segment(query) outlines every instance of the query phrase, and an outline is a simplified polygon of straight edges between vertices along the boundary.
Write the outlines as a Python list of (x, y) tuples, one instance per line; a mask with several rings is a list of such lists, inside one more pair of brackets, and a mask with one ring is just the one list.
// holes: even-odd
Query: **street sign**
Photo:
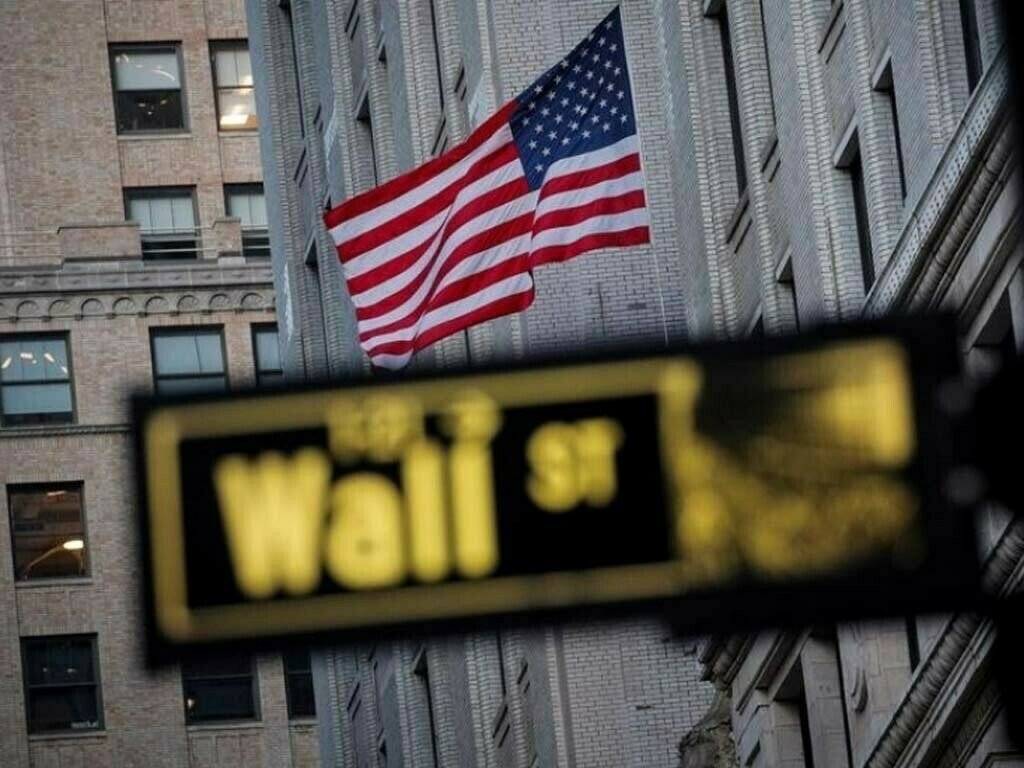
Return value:
[(662, 605), (706, 628), (722, 627), (716, 616), (760, 615), (810, 620), (876, 603), (881, 588), (890, 611), (948, 604), (970, 594), (976, 573), (970, 522), (942, 493), (942, 479), (955, 463), (948, 420), (936, 395), (955, 372), (955, 348), (945, 321), (832, 331), (757, 345), (731, 345), (438, 377), (376, 380), (290, 391), (261, 391), (186, 400), (139, 400), (137, 419), (152, 656), (199, 644), (329, 633), (378, 633), (492, 617), (548, 617), (608, 608)]

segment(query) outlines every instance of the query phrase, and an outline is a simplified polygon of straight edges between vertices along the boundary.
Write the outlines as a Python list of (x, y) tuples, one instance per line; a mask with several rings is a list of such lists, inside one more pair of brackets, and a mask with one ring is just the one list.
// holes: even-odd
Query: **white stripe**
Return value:
[[(486, 212), (468, 222), (446, 241), (437, 257), (431, 265), (426, 277), (414, 294), (398, 307), (382, 315), (359, 321), (359, 333), (365, 333), (405, 318), (415, 311), (431, 291), (433, 280), (455, 248), (470, 238), (496, 225), (514, 218), (534, 207), (536, 192), (530, 192), (515, 200)], [(375, 291), (372, 289), (352, 298), (357, 307), (366, 306), (374, 302), (362, 303), (367, 295)]]
[(376, 355), (370, 355), (373, 364), (378, 367), (395, 370), (403, 368), (411, 358), (413, 354), (412, 349), (408, 352), (400, 355), (386, 354)]
[[(516, 159), (466, 187), (457, 196), (451, 205), (420, 226), (381, 245), (343, 264), (346, 280), (356, 277), (380, 266), (429, 240), (436, 240), (443, 231), (445, 224), (463, 208), (484, 193), (524, 175), (520, 161)], [(435, 247), (431, 244), (413, 264), (387, 282), (389, 284), (405, 275), (405, 279), (395, 284), (394, 291), (405, 285), (419, 273), (430, 259)], [(417, 233), (413, 241), (410, 236), (413, 232)]]
[(335, 243), (346, 242), (361, 232), (369, 231), (394, 218), (401, 212), (412, 208), (442, 191), (462, 176), (476, 161), (513, 141), (510, 127), (507, 122), (499, 126), (495, 132), (478, 147), (452, 166), (392, 200), (382, 204), (339, 224), (330, 230)]
[(569, 244), (587, 235), (622, 231), (641, 226), (650, 226), (646, 207), (620, 213), (596, 216), (567, 226), (542, 230), (533, 237), (532, 251), (551, 246)]
[(545, 182), (557, 177), (608, 164), (638, 151), (638, 142), (635, 134), (606, 147), (582, 154), (558, 160), (549, 167), (545, 175)]
[(638, 171), (618, 178), (599, 181), (586, 187), (553, 194), (540, 200), (535, 218), (539, 218), (545, 214), (555, 210), (575, 207), (594, 202), (603, 198), (614, 197), (630, 192), (644, 189), (644, 180), (642, 172)]
[(488, 269), (515, 257), (528, 254), (530, 247), (531, 233), (528, 232), (521, 236), (504, 242), (492, 248), (484, 250), (473, 256), (464, 260), (457, 265), (447, 274), (439, 282), (435, 293), (439, 293), (444, 288), (452, 283)]
[(368, 340), (364, 347), (373, 358), (372, 349), (387, 343), (399, 341), (412, 341), (418, 336), (438, 325), (471, 313), (493, 302), (529, 290), (533, 284), (532, 277), (529, 272), (523, 272), (504, 279), (466, 297), (433, 309), (427, 313), (414, 325)]

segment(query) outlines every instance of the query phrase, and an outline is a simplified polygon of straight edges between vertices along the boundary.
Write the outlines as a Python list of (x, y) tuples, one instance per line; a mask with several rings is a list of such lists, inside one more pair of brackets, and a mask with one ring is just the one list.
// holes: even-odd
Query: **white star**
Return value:
[(610, 20), (605, 23), (605, 28), (607, 29), (611, 29), (614, 23)]
[(582, 133), (584, 139), (588, 139), (591, 135), (590, 131), (585, 129)]
[(564, 69), (568, 67), (568, 60), (564, 59), (560, 61), (560, 67)]
[(599, 61), (599, 54), (595, 53), (591, 58), (595, 63)]
[(626, 113), (623, 113), (620, 118), (620, 120), (624, 125), (627, 121), (628, 117)]
[(615, 115), (618, 113), (618, 108), (616, 107), (612, 107), (610, 111), (610, 114)]
[(561, 75), (557, 75), (554, 77), (554, 81), (557, 85), (558, 84), (560, 83), (562, 79)]
[(548, 147), (544, 147), (542, 151), (542, 155), (545, 156), (549, 156), (550, 154), (550, 150)]
[(550, 110), (546, 107), (545, 107), (541, 109), (541, 114), (546, 117), (550, 114)]
[(574, 81), (569, 81), (568, 86), (569, 91), (575, 90), (576, 85)]
[(538, 143), (534, 140), (530, 140), (528, 143), (529, 148), (532, 149), (536, 149)]
[(614, 91), (615, 87), (615, 83), (610, 81), (606, 86), (608, 91)]
[(603, 130), (606, 132), (610, 130), (610, 123), (606, 122), (603, 125)]
[(538, 123), (535, 127), (535, 131), (540, 134), (543, 130), (542, 124)]
[(618, 76), (621, 72), (621, 68), (617, 66), (616, 66), (613, 71), (614, 76)]
[(557, 135), (558, 134), (554, 131), (550, 131), (548, 134), (548, 139), (552, 140), (556, 139)]
[(533, 100), (528, 103), (528, 109), (530, 110), (534, 110), (536, 106), (536, 104)]
[(617, 51), (618, 46), (614, 43), (613, 43), (609, 46), (609, 50), (613, 52)]
[(570, 122), (570, 127), (572, 131), (578, 130), (579, 124), (578, 122), (574, 121)]
[(599, 101), (599, 105), (602, 109), (603, 108), (607, 106), (607, 99), (601, 99), (600, 103)]
[(574, 110), (577, 114), (581, 114), (584, 112), (584, 108), (580, 105), (578, 104), (574, 106)]
[(591, 118), (591, 122), (595, 124), (599, 122), (600, 119), (596, 113), (592, 115), (591, 114), (590, 120)]
[(603, 85), (605, 83), (605, 79), (603, 76), (599, 78), (598, 83), (599, 85)]
[(563, 120), (563, 118), (561, 114), (557, 114), (554, 119), (554, 120), (556, 124), (560, 124)]
[(564, 136), (561, 142), (563, 146), (569, 144), (570, 139), (566, 136), (565, 138)]
[(589, 93), (588, 89), (584, 88), (580, 91), (581, 98), (582, 97), (586, 97)]
[(619, 90), (617, 94), (617, 98), (621, 100), (624, 96), (624, 92), (623, 90)]
[(555, 97), (555, 92), (552, 90), (547, 93), (546, 96), (549, 100), (553, 100)]
[(568, 106), (569, 102), (569, 98), (563, 98), (560, 103), (563, 107), (564, 107)]
[(592, 71), (587, 70), (586, 77), (588, 80), (592, 80), (594, 76)]
[(577, 74), (582, 71), (582, 69), (581, 65), (577, 64), (573, 66), (573, 72)]
[(529, 117), (525, 117), (527, 118), (524, 118), (523, 123), (524, 125), (528, 125), (530, 124), (530, 120)]
[(539, 164), (538, 163), (535, 167), (536, 171), (541, 172), (543, 171), (543, 165)]
[(592, 101), (597, 95), (597, 91), (592, 91), (594, 92), (591, 92), (589, 97)]
[(603, 65), (605, 69), (610, 69), (612, 65), (610, 60), (605, 60), (604, 65)]
[(592, 41), (594, 38), (594, 34), (591, 32), (587, 37), (587, 41)]
[(598, 41), (598, 44), (602, 46), (605, 44), (606, 38), (603, 36), (601, 36)]
[(543, 90), (542, 85), (541, 87), (539, 84), (534, 86), (534, 92), (538, 94), (542, 92)]

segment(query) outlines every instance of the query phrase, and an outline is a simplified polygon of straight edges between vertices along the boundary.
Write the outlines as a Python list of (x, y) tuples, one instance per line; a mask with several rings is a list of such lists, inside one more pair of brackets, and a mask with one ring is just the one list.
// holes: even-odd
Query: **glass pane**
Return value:
[(192, 196), (187, 194), (174, 196), (171, 200), (172, 207), (173, 227), (177, 230), (193, 230), (195, 227), (195, 211), (193, 203)]
[(20, 384), (3, 386), (2, 406), (5, 422), (20, 415), (35, 414), (72, 414), (70, 385), (66, 383), (54, 384)]
[(267, 227), (267, 222), (265, 200), (264, 193), (261, 191), (250, 195), (250, 207), (252, 214), (252, 226)]
[(147, 91), (119, 91), (116, 96), (117, 114), (117, 128), (120, 133), (138, 131), (184, 129), (184, 117), (182, 107), (181, 92), (176, 90), (149, 90)]
[(87, 567), (87, 554), (81, 505), (81, 491), (76, 488), (54, 487), (45, 490), (11, 491), (10, 498), (15, 574), (17, 579), (41, 578), (84, 575)]
[(28, 694), (29, 728), (30, 732), (42, 732), (64, 730), (77, 730), (96, 729), (100, 727), (100, 721), (96, 685), (51, 689), (40, 689), (30, 690)]
[(238, 85), (245, 86), (250, 86), (254, 85), (249, 52), (247, 48), (238, 48), (235, 53), (236, 65), (238, 76)]
[(258, 127), (255, 104), (254, 91), (252, 87), (242, 88), (219, 88), (217, 92), (218, 104), (219, 124), (220, 130), (252, 130)]
[(311, 661), (310, 652), (303, 650), (297, 651), (288, 651), (283, 654), (284, 665), (286, 672), (304, 672), (309, 673), (311, 669)]
[(151, 212), (149, 198), (130, 197), (128, 201), (128, 211), (127, 216), (129, 220), (137, 222), (141, 232), (151, 231), (154, 227)]
[(233, 654), (231, 655), (222, 655), (204, 656), (184, 661), (182, 665), (182, 676), (187, 679), (195, 679), (217, 677), (237, 677), (251, 675), (253, 668), (253, 663), (251, 657), (245, 654)]
[(93, 664), (93, 641), (87, 637), (74, 637), (72, 638), (50, 638), (28, 641), (25, 645), (27, 674), (29, 685), (78, 684), (96, 682)]
[(233, 190), (229, 189), (227, 192), (227, 215), (239, 218), (243, 226), (247, 226), (251, 225), (252, 215), (250, 203), (250, 196), (246, 191)]
[(235, 50), (230, 48), (222, 48), (214, 51), (215, 81), (218, 87), (240, 85), (236, 63)]
[(261, 329), (256, 332), (257, 367), (261, 372), (276, 371), (282, 368), (278, 344), (278, 334), (276, 329)]
[(8, 341), (0, 343), (0, 381), (7, 382), (52, 381), (66, 381), (69, 377), (67, 362), (67, 347), (65, 337), (58, 336)]
[(178, 58), (175, 49), (164, 49), (160, 50), (122, 50), (114, 56), (114, 73), (116, 86), (119, 91), (135, 91), (180, 89), (181, 85), (178, 66)]
[(161, 379), (156, 382), (156, 390), (158, 394), (165, 395), (190, 394), (208, 392), (227, 391), (227, 380), (223, 375), (199, 378)]
[(220, 334), (214, 331), (191, 334), (154, 335), (155, 368), (158, 376), (167, 375), (203, 373), (220, 373), (224, 371), (221, 351)]
[(239, 678), (186, 680), (185, 685), (185, 698), (186, 718), (190, 722), (214, 720), (251, 719), (255, 717), (254, 701), (251, 677)]
[(286, 676), (288, 713), (290, 718), (315, 716), (315, 702), (313, 690), (312, 677), (310, 673), (291, 673)]
[(173, 200), (168, 197), (149, 197), (149, 201), (151, 220), (151, 231), (160, 232), (171, 231), (174, 229), (173, 206)]

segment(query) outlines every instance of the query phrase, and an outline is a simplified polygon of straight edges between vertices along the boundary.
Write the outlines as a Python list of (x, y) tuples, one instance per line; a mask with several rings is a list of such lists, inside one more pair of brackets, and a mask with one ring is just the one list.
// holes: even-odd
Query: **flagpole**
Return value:
[[(637, 107), (637, 92), (633, 77), (633, 68), (631, 60), (631, 46), (627, 40), (625, 16), (622, 4), (618, 3), (622, 28), (623, 42), (625, 49), (624, 53), (627, 64), (626, 68), (630, 86), (631, 105), (635, 119), (637, 140), (640, 158), (640, 164), (644, 179), (644, 193), (648, 203), (647, 207), (649, 219), (651, 208), (647, 187), (648, 179), (645, 166), (645, 157), (642, 134), (640, 128), (640, 113)], [(665, 346), (669, 346), (669, 340), (667, 326), (667, 318), (661, 281), (662, 277), (658, 252), (655, 246), (655, 239), (653, 221), (649, 227), (650, 237), (649, 245), (655, 264), (658, 275), (658, 295), (663, 331), (663, 338)]]

